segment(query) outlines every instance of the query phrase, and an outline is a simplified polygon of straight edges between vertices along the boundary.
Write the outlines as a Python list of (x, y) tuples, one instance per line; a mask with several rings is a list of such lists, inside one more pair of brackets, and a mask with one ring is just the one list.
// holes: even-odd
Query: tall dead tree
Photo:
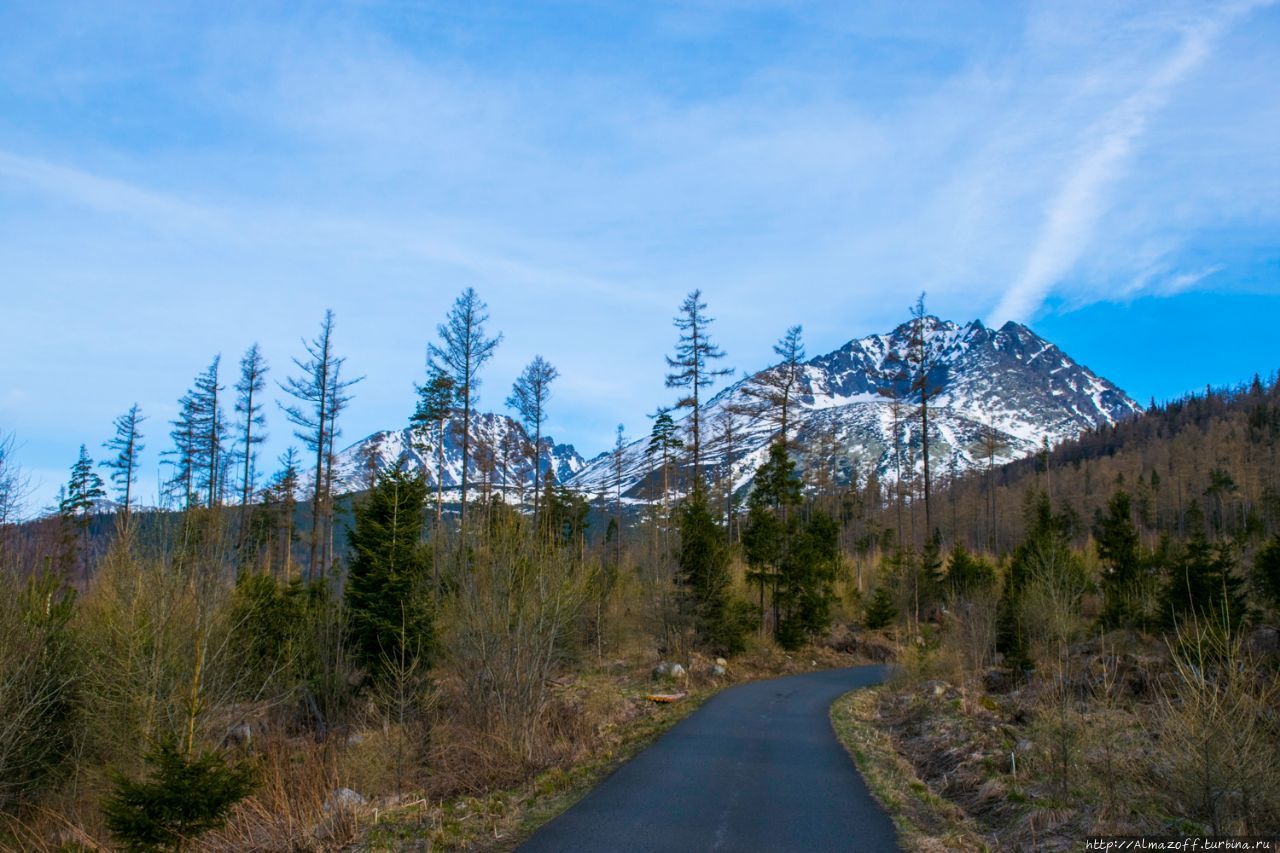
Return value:
[(732, 374), (733, 370), (726, 368), (711, 368), (711, 363), (724, 357), (724, 352), (711, 342), (708, 332), (713, 319), (706, 315), (706, 305), (699, 290), (694, 290), (684, 300), (673, 322), (679, 333), (675, 354), (666, 359), (671, 372), (666, 375), (666, 387), (684, 389), (685, 393), (675, 404), (674, 409), (690, 409), (690, 447), (692, 456), (694, 488), (701, 488), (701, 445), (700, 424), (701, 412), (700, 391), (712, 386), (718, 378)]
[(931, 510), (931, 473), (930, 454), (929, 401), (935, 390), (933, 374), (938, 365), (941, 353), (938, 338), (936, 334), (937, 319), (928, 315), (925, 306), (925, 293), (922, 292), (911, 310), (911, 331), (908, 346), (907, 360), (911, 370), (911, 392), (918, 394), (921, 431), (920, 441), (923, 467), (923, 491), (926, 537), (932, 536), (934, 531)]
[(787, 443), (792, 410), (803, 378), (804, 363), (806, 355), (802, 339), (802, 327), (798, 325), (789, 328), (783, 337), (774, 345), (773, 350), (781, 359), (777, 364), (750, 377), (742, 387), (742, 394), (749, 399), (745, 408), (753, 417), (771, 419), (778, 430), (778, 440)]
[(551, 384), (559, 375), (558, 370), (537, 354), (516, 380), (506, 404), (518, 413), (527, 433), (531, 433), (533, 438), (532, 458), (535, 472), (534, 483), (534, 512), (535, 518), (539, 510), (539, 485), (541, 481), (542, 457), (542, 427), (546, 420), (546, 404), (551, 394)]
[(440, 343), (428, 345), (429, 369), (441, 371), (452, 379), (462, 408), (461, 440), (462, 454), (460, 523), (465, 529), (468, 486), (468, 470), (471, 454), (471, 415), (480, 383), (478, 376), (480, 369), (492, 356), (495, 349), (502, 339), (501, 333), (492, 339), (486, 337), (485, 324), (488, 320), (487, 306), (471, 288), (467, 288), (455, 301), (444, 323), (437, 327)]
[(293, 358), (294, 363), (301, 372), (299, 376), (289, 378), (279, 387), (299, 402), (289, 406), (281, 405), (289, 421), (297, 427), (294, 433), (315, 456), (314, 479), (312, 493), (312, 524), (309, 543), (308, 580), (324, 576), (324, 567), (320, 562), (324, 540), (325, 520), (331, 511), (330, 483), (332, 442), (338, 407), (350, 399), (344, 390), (360, 380), (341, 380), (340, 369), (345, 359), (335, 356), (333, 344), (334, 316), (332, 310), (326, 310), (319, 333), (313, 340), (302, 342), (307, 355), (306, 359)]

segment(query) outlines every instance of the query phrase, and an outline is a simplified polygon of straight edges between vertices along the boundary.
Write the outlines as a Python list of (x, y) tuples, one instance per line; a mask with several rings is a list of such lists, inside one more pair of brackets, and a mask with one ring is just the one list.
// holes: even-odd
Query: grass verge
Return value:
[(412, 849), (417, 842), (427, 849), (491, 851), (510, 851), (533, 834), (536, 829), (569, 808), (624, 763), (655, 741), (660, 735), (695, 711), (721, 687), (706, 687), (693, 692), (679, 703), (654, 707), (655, 712), (627, 722), (606, 750), (570, 767), (555, 767), (516, 788), (438, 802), (420, 801), (378, 813), (357, 848), (372, 851)]
[(930, 853), (936, 851), (985, 851), (989, 849), (972, 821), (954, 804), (936, 795), (920, 780), (911, 764), (896, 751), (890, 737), (874, 725), (882, 687), (858, 689), (841, 697), (832, 705), (830, 716), (837, 738), (851, 755), (873, 795), (895, 822), (903, 850)]

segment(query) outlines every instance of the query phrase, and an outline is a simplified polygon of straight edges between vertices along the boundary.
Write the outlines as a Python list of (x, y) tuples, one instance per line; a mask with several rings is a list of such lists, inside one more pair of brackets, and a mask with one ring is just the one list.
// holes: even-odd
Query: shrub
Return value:
[(133, 781), (123, 776), (116, 776), (114, 790), (102, 806), (108, 830), (126, 849), (142, 851), (181, 850), (199, 835), (223, 825), (232, 806), (247, 796), (255, 786), (256, 768), (246, 763), (231, 765), (217, 752), (204, 752), (194, 758), (180, 754), (173, 737), (161, 740), (146, 757), (151, 769), (150, 779)]

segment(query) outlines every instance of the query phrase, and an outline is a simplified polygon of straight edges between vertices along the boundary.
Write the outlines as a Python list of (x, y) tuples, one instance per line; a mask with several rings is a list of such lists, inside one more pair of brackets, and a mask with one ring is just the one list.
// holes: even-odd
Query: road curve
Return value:
[(882, 682), (886, 671), (883, 666), (866, 666), (802, 674), (740, 685), (721, 692), (623, 766), (571, 808), (539, 829), (519, 850), (531, 853), (546, 851), (834, 851), (898, 851), (893, 823), (871, 796), (848, 754), (836, 738), (829, 721), (829, 705), (846, 691)]

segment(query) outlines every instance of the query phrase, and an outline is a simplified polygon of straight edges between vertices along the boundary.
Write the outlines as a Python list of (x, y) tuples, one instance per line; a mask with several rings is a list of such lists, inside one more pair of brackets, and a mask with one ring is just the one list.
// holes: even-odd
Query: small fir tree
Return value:
[(405, 655), (421, 659), (428, 654), (433, 638), (432, 616), (425, 587), (430, 571), (430, 554), (421, 541), (427, 490), (424, 478), (408, 474), (400, 462), (379, 477), (369, 495), (355, 508), (355, 524), (348, 536), (353, 555), (344, 594), (353, 656), (372, 678), (381, 678), (385, 661), (402, 659)]
[(189, 848), (200, 835), (223, 825), (231, 808), (251, 793), (256, 784), (257, 768), (247, 763), (230, 763), (218, 752), (204, 752), (194, 757), (181, 754), (174, 739), (170, 736), (158, 743), (146, 757), (151, 772), (148, 779), (134, 781), (122, 776), (115, 777), (113, 790), (102, 805), (107, 828), (125, 849), (140, 851), (180, 851)]

